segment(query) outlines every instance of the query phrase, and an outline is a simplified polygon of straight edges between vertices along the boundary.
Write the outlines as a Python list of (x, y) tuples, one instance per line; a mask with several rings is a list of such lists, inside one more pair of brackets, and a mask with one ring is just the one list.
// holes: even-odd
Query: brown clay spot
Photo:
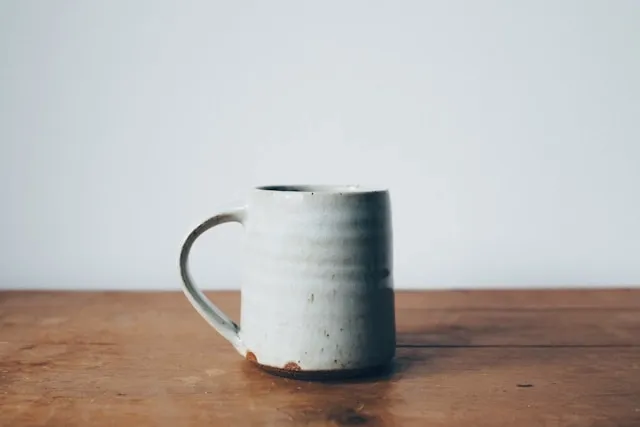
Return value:
[[(368, 368), (352, 369), (327, 370), (323, 371), (303, 371), (295, 362), (290, 362), (283, 368), (278, 368), (265, 365), (257, 364), (258, 367), (269, 373), (279, 376), (290, 378), (309, 380), (328, 380), (345, 379), (372, 376), (387, 376), (391, 371), (392, 364), (386, 364)], [(300, 368), (298, 370), (291, 369), (290, 365)]]
[(250, 361), (251, 362), (258, 363), (257, 357), (256, 356), (253, 352), (249, 351), (246, 354), (246, 360)]
[(283, 369), (287, 371), (301, 371), (301, 369), (299, 365), (297, 363), (293, 362), (288, 362), (284, 367)]

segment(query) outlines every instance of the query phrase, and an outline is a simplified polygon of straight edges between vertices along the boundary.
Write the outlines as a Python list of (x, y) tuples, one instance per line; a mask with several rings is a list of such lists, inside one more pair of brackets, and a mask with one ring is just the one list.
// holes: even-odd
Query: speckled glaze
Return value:
[[(203, 317), (234, 346), (243, 357), (273, 373), (309, 378), (326, 376), (335, 377), (370, 373), (389, 364), (395, 355), (395, 328), (390, 201), (388, 191), (354, 186), (273, 186), (257, 188), (251, 192), (246, 206), (217, 215), (203, 223), (188, 236), (182, 250), (180, 263), (185, 295)], [(188, 273), (187, 265), (190, 248), (199, 235), (215, 225), (231, 221), (241, 222), (245, 227), (244, 272), (242, 287), (241, 326), (237, 325), (209, 301), (194, 285)]]

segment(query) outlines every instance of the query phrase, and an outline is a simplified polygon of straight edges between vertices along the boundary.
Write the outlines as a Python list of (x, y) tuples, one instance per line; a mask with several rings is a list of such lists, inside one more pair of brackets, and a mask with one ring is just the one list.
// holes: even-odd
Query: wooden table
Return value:
[[(271, 377), (248, 364), (196, 314), (181, 293), (128, 293), (0, 292), (0, 425), (5, 426), (199, 426), (363, 425), (368, 426), (640, 426), (640, 290), (608, 291), (525, 291), (397, 292), (398, 355), (394, 373), (384, 378), (348, 382), (314, 383)], [(238, 319), (239, 294), (228, 292), (209, 295), (224, 309)]]

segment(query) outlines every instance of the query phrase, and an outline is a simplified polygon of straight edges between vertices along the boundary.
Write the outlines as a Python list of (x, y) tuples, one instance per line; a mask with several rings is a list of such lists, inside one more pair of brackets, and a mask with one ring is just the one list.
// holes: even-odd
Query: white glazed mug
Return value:
[[(252, 189), (246, 206), (218, 214), (205, 221), (189, 234), (182, 248), (180, 259), (180, 267), (185, 295), (201, 316), (235, 347), (242, 356), (272, 373), (311, 378), (361, 376), (387, 368), (394, 357), (396, 340), (393, 284), (391, 211), (388, 190), (356, 186), (269, 186)], [(194, 284), (188, 270), (188, 258), (193, 243), (203, 233), (214, 226), (229, 222), (240, 222), (245, 228), (244, 263), (244, 276), (241, 286), (241, 323), (237, 325), (213, 304)]]

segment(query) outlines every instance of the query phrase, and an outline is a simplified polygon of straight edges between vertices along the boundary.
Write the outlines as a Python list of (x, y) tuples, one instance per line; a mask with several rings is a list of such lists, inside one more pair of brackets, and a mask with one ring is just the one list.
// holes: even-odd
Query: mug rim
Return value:
[(356, 194), (362, 194), (385, 193), (389, 190), (384, 187), (353, 184), (283, 184), (281, 185), (264, 185), (255, 187), (255, 190), (263, 192), (279, 193), (316, 194), (337, 194), (341, 195)]

